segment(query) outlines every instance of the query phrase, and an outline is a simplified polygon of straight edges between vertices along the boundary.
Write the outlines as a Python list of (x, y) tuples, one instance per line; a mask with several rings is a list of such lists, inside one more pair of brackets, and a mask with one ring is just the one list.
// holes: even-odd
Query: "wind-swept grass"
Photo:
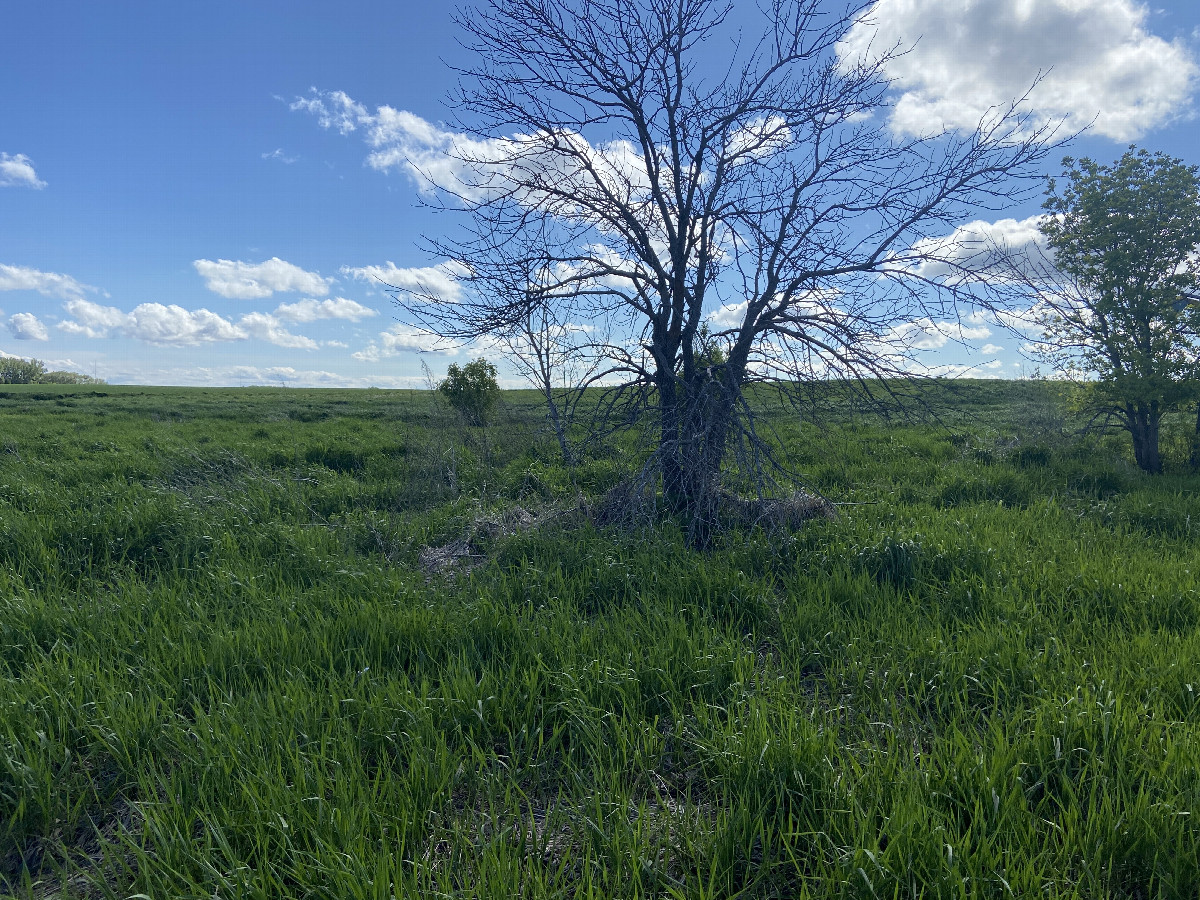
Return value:
[[(794, 535), (734, 534), (703, 554), (670, 529), (624, 534), (593, 528), (582, 516), (544, 515), (532, 529), (480, 528), (519, 503), (533, 515), (607, 488), (620, 473), (619, 448), (572, 473), (558, 467), (529, 395), (513, 397), (487, 432), (463, 427), (426, 395), (380, 392), (142, 390), (10, 391), (0, 403), (0, 893), (24, 897), (1027, 897), (1192, 897), (1200, 884), (1200, 507), (1195, 476), (1144, 477), (1115, 443), (1064, 438), (1049, 388), (984, 385), (955, 398), (953, 422), (897, 425), (862, 417), (778, 422), (793, 463), (844, 507)], [(421, 550), (470, 535), (476, 563), (431, 576), (419, 563)]]

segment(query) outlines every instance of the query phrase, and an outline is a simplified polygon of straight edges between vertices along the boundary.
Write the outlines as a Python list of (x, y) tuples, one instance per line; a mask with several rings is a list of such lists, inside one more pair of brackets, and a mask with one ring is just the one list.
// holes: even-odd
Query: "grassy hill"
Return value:
[(0, 391), (0, 893), (22, 897), (1079, 897), (1188, 897), (1200, 882), (1200, 477), (1141, 475), (1121, 440), (1079, 435), (1062, 388), (1051, 383), (930, 384), (920, 417), (863, 408), (829, 388), (819, 409), (772, 412), (785, 458), (840, 509), (793, 534), (731, 533), (700, 554), (669, 526), (620, 532), (595, 527), (583, 509), (620, 480), (640, 451), (631, 440), (596, 446), (577, 468), (563, 468), (533, 393), (509, 392), (494, 425), (468, 429), (427, 392), (16, 386)]

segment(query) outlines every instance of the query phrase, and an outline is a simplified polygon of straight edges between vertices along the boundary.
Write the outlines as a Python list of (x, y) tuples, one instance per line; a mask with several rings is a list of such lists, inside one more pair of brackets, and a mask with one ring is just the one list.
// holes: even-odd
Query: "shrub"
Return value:
[(482, 357), (461, 367), (456, 364), (449, 365), (446, 378), (438, 385), (438, 391), (446, 397), (451, 407), (468, 419), (473, 425), (484, 425), (489, 414), (499, 398), (500, 389), (496, 379), (497, 373), (495, 366)]

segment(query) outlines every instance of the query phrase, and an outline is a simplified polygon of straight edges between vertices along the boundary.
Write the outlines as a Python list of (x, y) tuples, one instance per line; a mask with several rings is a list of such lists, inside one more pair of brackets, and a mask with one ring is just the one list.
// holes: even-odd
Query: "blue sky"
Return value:
[[(0, 100), (0, 353), (40, 359), (123, 383), (399, 386), (421, 383), (421, 358), (439, 375), (455, 356), (417, 353), (430, 344), (406, 329), (370, 274), (383, 272), (394, 282), (446, 279), (445, 260), (428, 257), (418, 246), (422, 236), (441, 234), (453, 224), (421, 205), (418, 187), (400, 159), (432, 159), (444, 144), (453, 63), (464, 60), (447, 7), (411, 2), (134, 2), (88, 3), (42, 0), (5, 7)], [(1109, 162), (1131, 142), (1200, 164), (1200, 3), (1178, 0), (1145, 7), (1130, 0), (880, 0), (873, 18), (882, 37), (920, 43), (896, 67), (892, 128), (912, 132), (933, 119), (953, 123), (1026, 86), (1039, 69), (1048, 73), (1036, 110), (1097, 124), (1069, 150)], [(1033, 367), (1016, 352), (1020, 341), (981, 319), (949, 342), (934, 322), (913, 324), (929, 366), (975, 366), (976, 374), (1017, 375)], [(1011, 237), (1027, 234), (1035, 200), (1000, 215), (989, 213), (983, 226)]]

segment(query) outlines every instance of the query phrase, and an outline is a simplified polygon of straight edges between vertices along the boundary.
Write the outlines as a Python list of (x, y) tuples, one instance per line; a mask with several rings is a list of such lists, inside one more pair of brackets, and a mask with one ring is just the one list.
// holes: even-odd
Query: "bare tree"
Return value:
[(511, 329), (502, 332), (499, 339), (515, 369), (537, 389), (546, 405), (548, 419), (559, 445), (563, 462), (570, 466), (577, 460), (571, 433), (577, 409), (587, 389), (604, 369), (604, 355), (596, 353), (607, 345), (607, 335), (595, 333), (595, 326), (585, 326), (564, 320), (561, 309), (540, 302), (525, 306), (524, 314)]
[(723, 464), (737, 445), (756, 442), (745, 386), (757, 380), (788, 384), (818, 378), (879, 379), (908, 371), (905, 324), (955, 314), (959, 303), (977, 296), (966, 279), (936, 279), (923, 274), (962, 257), (941, 238), (968, 214), (1009, 204), (1020, 179), (1034, 174), (1053, 137), (1054, 126), (1038, 126), (1014, 104), (990, 112), (975, 131), (914, 138), (892, 135), (883, 122), (889, 103), (885, 69), (896, 48), (856, 58), (839, 57), (838, 42), (864, 8), (830, 14), (822, 0), (769, 0), (762, 5), (763, 31), (756, 44), (742, 44), (729, 25), (732, 5), (721, 0), (488, 0), (457, 16), (480, 63), (462, 73), (456, 103), (462, 129), (447, 170), (425, 172), (446, 206), (470, 211), (464, 236), (431, 242), (431, 250), (461, 264), (466, 298), (452, 305), (410, 291), (400, 301), (430, 330), (462, 341), (508, 334), (547, 310), (556, 322), (604, 319), (615, 325), (598, 378), (655, 418), (657, 473), (669, 508), (709, 516), (720, 501)]

